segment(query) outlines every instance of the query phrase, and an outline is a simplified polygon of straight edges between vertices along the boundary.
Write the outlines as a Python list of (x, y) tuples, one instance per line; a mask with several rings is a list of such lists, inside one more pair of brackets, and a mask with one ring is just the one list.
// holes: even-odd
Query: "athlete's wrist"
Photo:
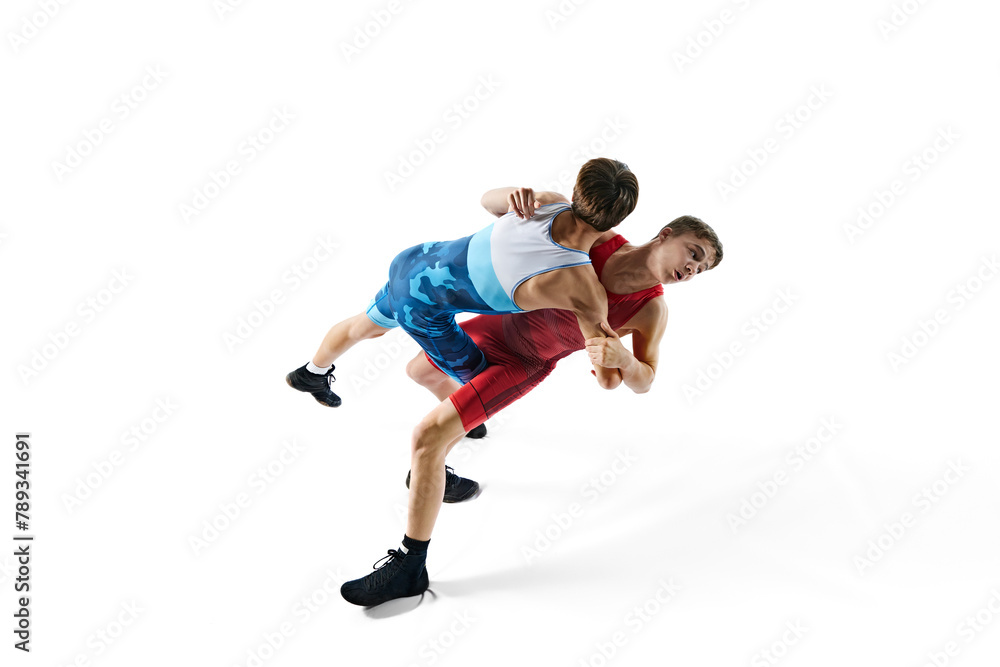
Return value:
[(638, 365), (640, 362), (627, 350), (623, 350), (624, 358), (624, 362), (619, 365), (620, 372), (623, 376), (628, 375), (633, 375), (638, 369)]

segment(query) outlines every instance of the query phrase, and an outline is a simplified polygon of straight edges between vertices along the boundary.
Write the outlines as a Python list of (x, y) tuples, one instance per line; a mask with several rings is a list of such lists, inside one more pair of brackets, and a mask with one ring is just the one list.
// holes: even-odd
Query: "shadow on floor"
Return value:
[(382, 619), (394, 617), (413, 611), (423, 604), (426, 598), (428, 603), (432, 603), (437, 597), (432, 590), (428, 589), (425, 593), (415, 596), (393, 600), (374, 607), (367, 607), (363, 610), (366, 616), (373, 619)]

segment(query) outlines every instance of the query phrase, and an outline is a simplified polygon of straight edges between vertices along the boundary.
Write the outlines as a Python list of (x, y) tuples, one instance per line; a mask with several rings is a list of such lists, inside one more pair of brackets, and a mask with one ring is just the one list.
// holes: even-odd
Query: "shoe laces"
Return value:
[(327, 373), (328, 385), (332, 385), (332, 383), (336, 381), (336, 379), (332, 372), (335, 370), (335, 365), (331, 364), (331, 368)]
[(374, 573), (369, 576), (373, 576), (373, 585), (379, 586), (389, 579), (398, 567), (405, 556), (404, 552), (394, 549), (387, 550), (387, 556), (383, 557), (373, 565)]
[(453, 468), (446, 465), (446, 474), (445, 487), (446, 491), (457, 483), (458, 477), (455, 473)]

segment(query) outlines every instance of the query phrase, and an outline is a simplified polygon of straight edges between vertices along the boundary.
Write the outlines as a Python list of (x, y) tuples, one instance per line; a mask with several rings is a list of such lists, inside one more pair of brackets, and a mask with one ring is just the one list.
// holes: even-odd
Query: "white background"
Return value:
[[(445, 1), (340, 3), (247, 1), (234, 8), (211, 2), (70, 2), (44, 14), (38, 2), (15, 0), (3, 11), (0, 239), (4, 541), (12, 546), (14, 433), (32, 432), (32, 654), (13, 650), (13, 546), (2, 548), (3, 665), (249, 665), (768, 664), (766, 649), (783, 665), (922, 664), (995, 665), (1000, 651), (1000, 540), (996, 409), (998, 280), (987, 262), (1000, 248), (995, 212), (1000, 10), (991, 2), (907, 2), (904, 14), (890, 2), (692, 2), (482, 3)], [(488, 188), (517, 185), (569, 189), (577, 167), (597, 154), (622, 159), (638, 174), (642, 197), (619, 231), (638, 244), (679, 214), (695, 214), (715, 226), (726, 248), (722, 265), (694, 282), (665, 289), (671, 316), (656, 382), (648, 395), (600, 391), (580, 354), (565, 361), (533, 395), (490, 422), (491, 437), (455, 450), (448, 462), (485, 487), (474, 503), (443, 507), (427, 560), (433, 594), (366, 612), (339, 599), (340, 582), (362, 575), (402, 537), (411, 428), (436, 402), (403, 374), (415, 346), (398, 333), (351, 351), (336, 364), (342, 408), (327, 410), (286, 387), (283, 376), (309, 359), (330, 324), (364, 309), (396, 252), (417, 242), (463, 237), (490, 223), (478, 200)], [(301, 451), (263, 487), (256, 476), (293, 440)], [(219, 189), (212, 181), (230, 160), (241, 170)], [(242, 493), (250, 500), (234, 520), (222, 514)], [(668, 602), (656, 601), (663, 580), (680, 588)], [(275, 109), (295, 118), (268, 135)], [(622, 473), (608, 473), (619, 454), (635, 459)], [(878, 214), (852, 234), (861, 207)], [(248, 136), (268, 142), (249, 159)], [(816, 453), (806, 462), (793, 452), (809, 444)]]

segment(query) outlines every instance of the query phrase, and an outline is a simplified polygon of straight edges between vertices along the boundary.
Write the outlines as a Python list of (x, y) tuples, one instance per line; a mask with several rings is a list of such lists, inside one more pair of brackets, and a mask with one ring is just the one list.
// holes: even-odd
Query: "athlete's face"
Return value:
[(653, 254), (653, 265), (660, 283), (665, 284), (684, 282), (709, 269), (715, 261), (714, 250), (710, 244), (691, 233), (676, 235), (671, 228), (666, 228), (658, 235), (659, 243)]

